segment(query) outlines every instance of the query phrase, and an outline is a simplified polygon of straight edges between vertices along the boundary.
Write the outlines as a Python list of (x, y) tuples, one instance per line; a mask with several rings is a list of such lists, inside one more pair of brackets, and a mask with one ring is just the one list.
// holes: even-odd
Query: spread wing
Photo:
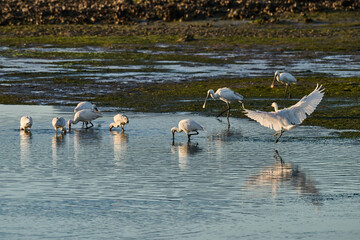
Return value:
[(252, 111), (254, 110), (249, 110), (245, 109), (244, 111), (245, 115), (261, 124), (263, 126), (267, 127), (276, 131), (280, 131), (282, 128), (282, 121), (279, 117), (275, 112), (266, 112), (258, 110)]
[(313, 112), (321, 101), (324, 95), (324, 90), (320, 84), (320, 87), (317, 83), (317, 85), (313, 92), (312, 92), (308, 95), (304, 96), (299, 102), (292, 106), (288, 108), (284, 108), (276, 113), (280, 116), (285, 117), (294, 125), (297, 125), (303, 122), (307, 117), (309, 115)]

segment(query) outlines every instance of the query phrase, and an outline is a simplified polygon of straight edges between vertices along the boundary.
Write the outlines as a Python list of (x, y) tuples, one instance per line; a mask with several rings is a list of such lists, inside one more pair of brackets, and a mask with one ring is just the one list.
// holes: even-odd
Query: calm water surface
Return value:
[[(59, 115), (68, 119), (73, 117), (73, 108), (46, 106), (20, 106), (0, 105), (0, 158), (0, 238), (5, 239), (239, 239), (357, 239), (360, 234), (360, 143), (359, 139), (339, 139), (334, 131), (317, 127), (301, 126), (285, 133), (278, 144), (274, 145), (273, 132), (248, 119), (230, 119), (231, 127), (215, 118), (185, 114), (159, 114), (127, 112), (130, 122), (124, 134), (117, 130), (109, 133), (108, 126), (116, 112), (105, 112), (103, 118), (94, 121), (95, 127), (87, 130), (81, 128), (81, 123), (75, 125), (72, 132), (62, 136), (56, 134), (51, 125), (52, 118)], [(170, 128), (180, 120), (190, 117), (207, 128), (187, 144), (185, 133), (176, 134), (175, 145), (171, 144)], [(22, 115), (32, 115), (34, 124), (30, 135), (19, 131), (19, 120)]]

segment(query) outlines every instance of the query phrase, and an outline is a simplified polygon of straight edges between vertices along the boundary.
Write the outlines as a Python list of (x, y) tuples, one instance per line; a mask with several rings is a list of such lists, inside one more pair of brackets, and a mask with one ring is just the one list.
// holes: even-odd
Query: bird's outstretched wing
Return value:
[(285, 108), (277, 112), (278, 116), (286, 117), (291, 123), (292, 124), (296, 125), (302, 123), (307, 117), (309, 115), (313, 112), (321, 101), (324, 95), (324, 90), (320, 84), (320, 87), (317, 83), (317, 85), (313, 92), (312, 92), (308, 95), (304, 96), (301, 100), (294, 105), (288, 108)]
[(282, 129), (283, 125), (282, 123), (283, 119), (279, 118), (279, 116), (274, 112), (266, 112), (258, 110), (252, 110), (244, 109), (244, 111), (245, 115), (261, 124), (263, 126), (267, 127), (276, 131), (280, 131)]

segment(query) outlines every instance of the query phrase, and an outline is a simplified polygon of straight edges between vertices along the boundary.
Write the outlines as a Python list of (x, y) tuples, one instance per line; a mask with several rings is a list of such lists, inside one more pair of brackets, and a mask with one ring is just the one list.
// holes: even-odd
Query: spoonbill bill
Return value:
[(66, 133), (66, 122), (64, 118), (62, 117), (54, 117), (52, 121), (52, 124), (57, 134), (57, 129), (60, 129), (62, 133)]
[[(171, 130), (173, 137), (173, 145), (174, 143), (175, 132), (177, 132), (179, 133), (183, 131), (188, 135), (188, 142), (190, 142), (190, 137), (193, 135), (197, 135), (199, 134), (198, 130), (204, 130), (202, 126), (193, 120), (189, 119), (184, 119), (180, 121), (179, 120), (178, 127), (175, 127), (171, 128)], [(192, 132), (196, 132), (192, 134), (189, 133)]]
[(271, 129), (274, 129), (276, 132), (275, 136), (279, 135), (275, 142), (276, 144), (282, 135), (285, 130), (290, 130), (296, 126), (302, 123), (316, 108), (321, 101), (324, 95), (324, 90), (321, 85), (319, 87), (318, 83), (316, 87), (310, 94), (305, 96), (298, 102), (294, 105), (290, 107), (279, 110), (277, 103), (273, 102), (271, 106), (274, 107), (274, 112), (267, 112), (256, 110), (248, 110), (244, 108), (245, 115), (261, 124), (262, 125)]
[(290, 84), (293, 84), (297, 82), (296, 78), (292, 75), (289, 73), (276, 71), (274, 75), (274, 79), (271, 85), (271, 88), (275, 87), (274, 86), (275, 80), (276, 80), (281, 83), (286, 85), (285, 92), (285, 97), (287, 92), (287, 91), (289, 87), (289, 91), (288, 96), (290, 99), (291, 95), (291, 88)]
[(22, 116), (20, 120), (20, 130), (22, 130), (26, 131), (31, 129), (33, 121), (32, 122), (32, 117), (28, 116)]
[(210, 96), (214, 99), (219, 99), (226, 103), (227, 105), (227, 109), (220, 113), (217, 117), (221, 116), (221, 115), (227, 111), (227, 118), (229, 118), (230, 107), (230, 103), (238, 101), (238, 102), (242, 103), (243, 97), (241, 94), (235, 92), (229, 88), (225, 87), (221, 88), (220, 88), (214, 93), (213, 89), (209, 89), (207, 93), (207, 96), (203, 105), (203, 108), (205, 108), (208, 97)]
[[(94, 111), (87, 109), (83, 109), (85, 110), (81, 110), (75, 113), (74, 118), (74, 120), (69, 120), (68, 123), (68, 127), (70, 132), (71, 130), (71, 124), (76, 124), (80, 121), (86, 124), (86, 129), (90, 128), (94, 126), (91, 121), (96, 119), (100, 117), (102, 117), (102, 113), (98, 111)], [(90, 125), (92, 126), (88, 127), (88, 123), (92, 124)]]
[(126, 115), (118, 114), (113, 117), (114, 122), (109, 125), (110, 131), (112, 131), (112, 128), (120, 127), (121, 125), (122, 131), (126, 131), (124, 129), (125, 124), (128, 124), (129, 122), (129, 120), (127, 116)]
[(90, 103), (92, 102), (83, 101), (83, 102), (78, 103), (74, 110), (74, 112), (77, 112), (81, 110), (88, 109), (92, 110), (93, 111), (98, 111), (98, 110), (95, 104)]

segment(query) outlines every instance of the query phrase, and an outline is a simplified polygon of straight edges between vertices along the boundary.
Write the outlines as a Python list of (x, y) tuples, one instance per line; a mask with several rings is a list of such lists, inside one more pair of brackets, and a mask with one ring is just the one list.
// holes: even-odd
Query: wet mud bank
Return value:
[[(359, 1), (353, 0), (331, 0), (327, 1), (307, 0), (269, 1), (247, 0), (236, 1), (220, 0), (182, 1), (164, 0), (159, 0), (155, 1), (149, 0), (109, 0), (101, 1), (87, 0), (77, 1), (71, 0), (61, 1), (57, 0), (19, 1), (2, 0), (0, 3), (0, 25), (43, 24), (91, 24), (95, 23), (110, 24), (119, 24), (133, 22), (161, 20), (166, 21), (185, 21), (214, 18), (227, 19), (258, 19), (264, 22), (272, 22), (277, 21), (278, 16), (285, 13), (298, 13), (304, 16), (310, 12), (349, 11), (358, 11), (360, 7)], [(304, 17), (304, 21), (312, 21), (311, 18)]]

